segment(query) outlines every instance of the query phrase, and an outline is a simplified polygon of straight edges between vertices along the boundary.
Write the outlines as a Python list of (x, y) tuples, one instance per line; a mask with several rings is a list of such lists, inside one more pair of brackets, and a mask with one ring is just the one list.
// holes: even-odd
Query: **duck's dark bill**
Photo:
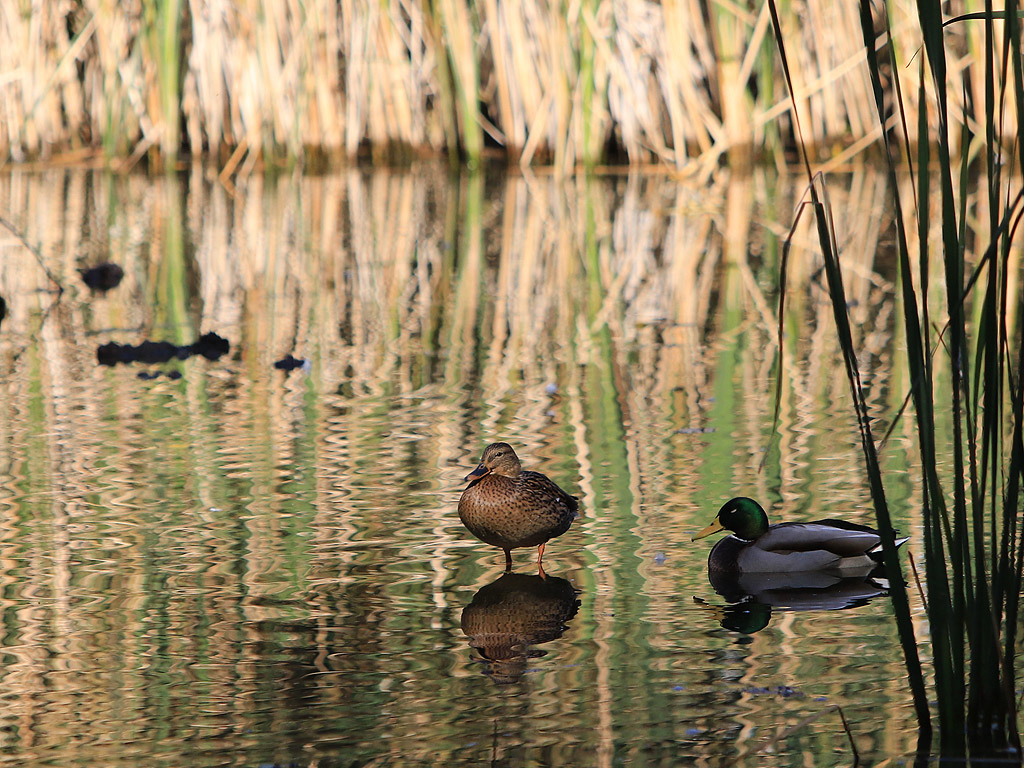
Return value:
[(464, 478), (467, 481), (478, 479), (488, 474), (491, 470), (481, 463), (471, 472)]
[(692, 537), (691, 541), (695, 541), (701, 539), (719, 531), (726, 530), (717, 517), (716, 517), (714, 521), (709, 525)]

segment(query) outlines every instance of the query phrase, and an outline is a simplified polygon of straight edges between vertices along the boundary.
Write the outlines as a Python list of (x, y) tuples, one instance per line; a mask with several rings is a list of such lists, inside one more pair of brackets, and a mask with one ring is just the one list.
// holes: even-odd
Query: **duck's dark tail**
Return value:
[[(880, 543), (871, 549), (866, 553), (869, 557), (877, 562), (881, 563), (883, 558), (883, 548), (881, 543)], [(902, 545), (909, 540), (909, 536), (901, 538), (895, 540), (895, 546), (897, 549)]]

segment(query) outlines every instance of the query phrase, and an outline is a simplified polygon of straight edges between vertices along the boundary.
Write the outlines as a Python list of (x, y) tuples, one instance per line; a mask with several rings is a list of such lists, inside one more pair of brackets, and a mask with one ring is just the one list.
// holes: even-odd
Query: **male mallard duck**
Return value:
[[(827, 571), (852, 575), (869, 572), (882, 562), (881, 535), (872, 528), (836, 519), (829, 519), (806, 523), (787, 522), (769, 526), (766, 513), (755, 500), (738, 496), (722, 506), (713, 522), (693, 537), (693, 542), (721, 530), (729, 530), (733, 534), (717, 542), (711, 551), (708, 561), (709, 571), (729, 573), (789, 573), (801, 571)], [(896, 540), (897, 547), (906, 541), (908, 537)]]
[(472, 534), (486, 543), (504, 550), (506, 558), (506, 572), (512, 569), (511, 549), (538, 546), (538, 567), (543, 574), (542, 559), (546, 542), (565, 533), (577, 515), (578, 500), (561, 489), (542, 473), (523, 470), (515, 451), (506, 442), (490, 444), (485, 450), (479, 464), (465, 479), (471, 482), (461, 496), (458, 508), (460, 519)]

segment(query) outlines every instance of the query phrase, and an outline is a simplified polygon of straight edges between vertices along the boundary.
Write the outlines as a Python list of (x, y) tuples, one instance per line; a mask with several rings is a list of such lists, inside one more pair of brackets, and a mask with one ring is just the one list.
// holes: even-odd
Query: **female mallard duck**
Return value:
[[(693, 537), (693, 542), (720, 530), (729, 530), (733, 534), (721, 540), (712, 548), (708, 561), (709, 571), (723, 573), (785, 573), (815, 571), (826, 571), (848, 575), (867, 574), (882, 562), (881, 535), (872, 528), (836, 519), (829, 519), (806, 523), (787, 522), (769, 526), (766, 513), (756, 501), (745, 497), (737, 497), (723, 505), (713, 522)], [(896, 540), (897, 547), (906, 541), (908, 537)]]
[(462, 522), (474, 536), (486, 543), (504, 549), (506, 560), (506, 572), (512, 569), (511, 549), (538, 546), (538, 567), (543, 574), (542, 559), (546, 542), (565, 533), (577, 515), (578, 500), (561, 489), (542, 473), (523, 470), (515, 451), (506, 442), (490, 444), (485, 450), (480, 463), (465, 479), (471, 482), (460, 498), (458, 509)]

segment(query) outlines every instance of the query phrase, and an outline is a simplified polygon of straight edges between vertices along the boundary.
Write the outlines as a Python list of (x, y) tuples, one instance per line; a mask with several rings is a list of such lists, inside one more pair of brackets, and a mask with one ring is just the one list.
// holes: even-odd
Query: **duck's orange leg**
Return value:
[(537, 561), (539, 573), (544, 578), (546, 575), (543, 568), (542, 561), (543, 555), (545, 548), (546, 542), (539, 545), (538, 550), (538, 559)]
[(506, 549), (504, 550), (506, 562), (505, 567), (506, 572), (512, 572), (512, 564), (511, 549)]

